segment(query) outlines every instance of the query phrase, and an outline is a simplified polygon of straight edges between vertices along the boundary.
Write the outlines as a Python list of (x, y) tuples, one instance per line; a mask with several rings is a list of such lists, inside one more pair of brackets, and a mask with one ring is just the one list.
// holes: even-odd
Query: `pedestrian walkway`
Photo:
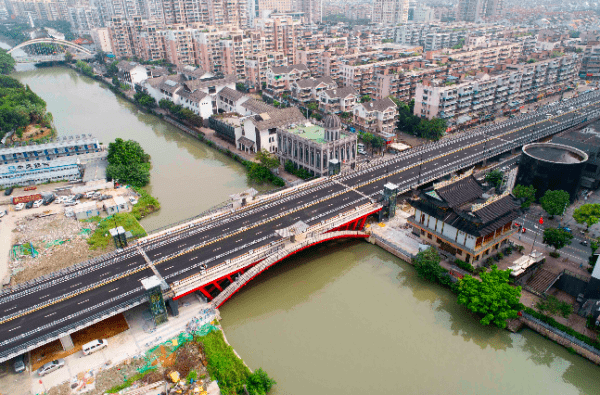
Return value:
[(77, 382), (76, 378), (78, 374), (92, 371), (96, 373), (120, 363), (128, 359), (141, 357), (145, 351), (153, 346), (164, 342), (187, 330), (193, 330), (215, 319), (217, 312), (207, 303), (194, 294), (190, 294), (179, 300), (179, 313), (177, 317), (170, 316), (167, 322), (156, 327), (145, 303), (129, 311), (124, 315), (131, 329), (108, 339), (108, 347), (85, 357), (80, 351), (65, 358), (65, 367), (40, 378), (35, 371), (29, 374), (31, 385), (29, 390), (25, 389), (22, 394), (13, 394), (15, 395), (38, 394), (67, 381)]

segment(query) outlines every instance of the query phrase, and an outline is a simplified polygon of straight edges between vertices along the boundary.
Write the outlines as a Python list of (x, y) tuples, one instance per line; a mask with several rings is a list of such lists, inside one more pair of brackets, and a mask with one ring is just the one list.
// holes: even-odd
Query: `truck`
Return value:
[(15, 197), (13, 197), (13, 204), (16, 205), (20, 203), (27, 203), (31, 201), (34, 201), (42, 199), (42, 195), (40, 194), (33, 194), (35, 195), (30, 195)]

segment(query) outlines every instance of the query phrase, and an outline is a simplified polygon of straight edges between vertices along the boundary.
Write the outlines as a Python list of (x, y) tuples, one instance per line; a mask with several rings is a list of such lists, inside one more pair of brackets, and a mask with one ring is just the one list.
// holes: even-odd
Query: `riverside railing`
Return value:
[(584, 342), (571, 335), (540, 320), (534, 317), (527, 313), (522, 312), (522, 316), (527, 319), (562, 337), (575, 344), (593, 353), (596, 355), (600, 356), (600, 350), (599, 350)]

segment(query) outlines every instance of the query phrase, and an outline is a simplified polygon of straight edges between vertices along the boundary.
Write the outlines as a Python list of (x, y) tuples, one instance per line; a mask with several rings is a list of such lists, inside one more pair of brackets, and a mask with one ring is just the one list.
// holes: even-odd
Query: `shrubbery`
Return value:
[(590, 338), (578, 332), (571, 328), (559, 323), (554, 319), (536, 311), (528, 307), (524, 307), (523, 311), (537, 319), (580, 340), (585, 343), (599, 350), (600, 350), (600, 343), (596, 340)]
[(296, 169), (294, 164), (292, 161), (288, 160), (285, 163), (284, 168), (287, 172), (305, 180), (313, 177), (306, 169), (302, 168), (300, 168)]
[(467, 271), (471, 273), (474, 273), (475, 270), (473, 266), (470, 264), (466, 262), (459, 259), (456, 259), (454, 263), (455, 263), (455, 265), (462, 269)]
[(26, 126), (30, 124), (38, 123), (45, 127), (52, 127), (52, 115), (46, 112), (46, 102), (34, 93), (29, 86), (25, 86), (15, 79), (8, 76), (0, 76), (0, 138), (10, 131), (15, 129), (21, 133)]
[(191, 124), (195, 126), (202, 127), (202, 117), (196, 114), (192, 111), (180, 105), (175, 105), (172, 101), (165, 99), (161, 99), (159, 102), (159, 107), (166, 110), (176, 118), (182, 121), (186, 121)]
[(275, 383), (262, 369), (258, 369), (255, 373), (251, 373), (247, 366), (235, 354), (232, 347), (226, 344), (221, 331), (214, 331), (203, 337), (196, 339), (204, 345), (204, 350), (207, 361), (207, 369), (212, 379), (217, 380), (222, 394), (227, 395), (240, 394), (244, 393), (243, 388), (245, 384), (250, 395), (262, 395), (267, 393)]

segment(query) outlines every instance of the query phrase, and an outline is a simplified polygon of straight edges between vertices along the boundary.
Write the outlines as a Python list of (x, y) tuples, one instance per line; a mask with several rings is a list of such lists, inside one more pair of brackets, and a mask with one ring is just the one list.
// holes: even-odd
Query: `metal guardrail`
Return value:
[(236, 279), (215, 298), (211, 302), (213, 306), (218, 307), (239, 289), (247, 282), (278, 260), (282, 259), (293, 252), (319, 242), (340, 236), (367, 236), (367, 233), (360, 231), (340, 231), (338, 232), (324, 233), (297, 244), (293, 244), (266, 259), (254, 266)]
[[(65, 281), (69, 273), (97, 270), (89, 266), (96, 264), (100, 267), (116, 263), (131, 256), (129, 253), (123, 255), (121, 250), (119, 253), (115, 252), (71, 267), (31, 281), (13, 288), (8, 288), (1, 293), (0, 298), (4, 295), (24, 289), (24, 292), (28, 293), (39, 290), (38, 286), (47, 287), (58, 282)], [(441, 172), (436, 169), (422, 174), (422, 178), (417, 181), (412, 187), (429, 181), (462, 168), (470, 166), (483, 158), (491, 157), (517, 146), (524, 144), (526, 140), (532, 141), (566, 129), (565, 123), (549, 126), (526, 136), (521, 137), (515, 140), (490, 149), (480, 154), (476, 154), (469, 160), (448, 168)], [(367, 173), (408, 158), (414, 157), (425, 152), (462, 141), (475, 135), (490, 134), (502, 128), (506, 124), (499, 124), (492, 127), (487, 127), (469, 134), (463, 134), (452, 139), (447, 139), (437, 143), (431, 143), (390, 159), (382, 159), (375, 162), (365, 169), (359, 169), (353, 172), (337, 176), (342, 179), (362, 173)], [(600, 111), (595, 111), (590, 114), (575, 116), (571, 124), (567, 128), (571, 127), (585, 120), (599, 115)], [(305, 183), (296, 188), (290, 188), (288, 193), (296, 192), (302, 188), (310, 189), (315, 186), (311, 183)], [(486, 141), (495, 139), (505, 134), (515, 133), (515, 129), (498, 135), (492, 135)], [(537, 117), (544, 121), (543, 114), (536, 114), (521, 119), (531, 119)], [(367, 182), (368, 183), (390, 176), (386, 175)], [(590, 98), (599, 96), (600, 92), (587, 96)], [(272, 194), (273, 199), (280, 198), (279, 194)], [(328, 178), (317, 182), (327, 184)], [(571, 102), (566, 102), (561, 108), (568, 106)], [(532, 127), (531, 123), (521, 128)], [(364, 183), (354, 188), (366, 185)], [(106, 258), (113, 258), (112, 262)], [(260, 204), (265, 204), (264, 199)], [(436, 159), (431, 157), (429, 161)], [(281, 194), (287, 194), (284, 190)], [(49, 282), (44, 285), (45, 280)]]
[[(280, 239), (275, 241), (256, 250), (252, 250), (235, 258), (226, 261), (202, 272), (172, 283), (171, 287), (176, 295), (184, 294), (190, 290), (209, 283), (215, 280), (223, 277), (231, 273), (242, 269), (248, 265), (270, 256), (283, 248), (285, 244), (284, 240)], [(360, 217), (378, 208), (378, 205), (368, 203), (356, 208), (340, 214), (326, 221), (322, 221), (309, 227), (306, 231), (308, 237), (314, 237), (314, 232), (324, 233), (340, 225), (349, 221), (349, 217)], [(201, 266), (203, 262), (194, 264), (194, 267)], [(210, 261), (216, 260), (211, 257)], [(225, 255), (230, 252), (222, 254)]]
[(600, 356), (600, 350), (599, 350), (569, 334), (542, 321), (534, 317), (527, 313), (523, 312), (522, 315), (526, 319), (531, 321), (562, 337), (579, 346), (593, 353), (598, 356)]
[[(126, 311), (146, 301), (147, 297), (143, 295), (124, 302), (118, 305), (84, 319), (60, 328), (36, 339), (27, 342), (15, 347), (6, 349), (0, 352), (0, 362), (8, 360), (14, 357), (36, 348), (51, 341), (57, 340), (61, 336), (72, 333), (92, 324), (98, 322), (115, 315), (121, 312)], [(16, 340), (2, 342), (2, 346), (7, 345)]]

